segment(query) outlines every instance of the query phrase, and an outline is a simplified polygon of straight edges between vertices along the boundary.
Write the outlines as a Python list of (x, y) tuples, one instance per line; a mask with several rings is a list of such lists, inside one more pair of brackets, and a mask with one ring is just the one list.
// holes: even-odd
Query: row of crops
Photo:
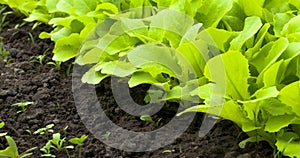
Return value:
[(150, 92), (146, 98), (147, 102), (159, 102), (163, 101), (184, 102), (185, 110), (177, 115), (183, 115), (188, 112), (201, 112), (208, 113), (233, 121), (250, 137), (239, 144), (243, 148), (247, 142), (267, 141), (278, 153), (292, 157), (300, 157), (300, 40), (300, 0), (258, 0), (254, 1), (240, 0), (174, 0), (168, 1), (158, 0), (27, 0), (0, 0), (0, 4), (5, 4), (16, 11), (26, 15), (25, 21), (33, 22), (37, 25), (44, 23), (53, 27), (52, 31), (40, 33), (40, 38), (49, 38), (55, 42), (53, 61), (64, 62), (74, 59), (76, 64), (92, 66), (83, 76), (82, 81), (91, 84), (97, 84), (109, 76), (129, 77), (129, 87), (133, 87), (143, 84), (151, 84), (159, 88)]

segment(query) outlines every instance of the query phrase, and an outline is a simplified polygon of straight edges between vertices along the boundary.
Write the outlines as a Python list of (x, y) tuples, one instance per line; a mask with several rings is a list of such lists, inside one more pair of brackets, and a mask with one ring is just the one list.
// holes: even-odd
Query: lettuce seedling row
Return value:
[[(0, 4), (5, 4), (14, 10), (26, 16), (25, 21), (31, 22), (33, 28), (42, 23), (49, 25), (52, 30), (48, 32), (41, 32), (38, 37), (45, 40), (49, 39), (54, 42), (53, 57), (46, 67), (51, 67), (51, 63), (55, 63), (57, 71), (62, 70), (61, 65), (69, 68), (74, 60), (76, 65), (89, 66), (81, 79), (84, 84), (100, 85), (115, 77), (126, 79), (129, 88), (151, 85), (156, 88), (149, 90), (144, 99), (144, 103), (154, 104), (164, 102), (184, 108), (174, 117), (183, 117), (191, 113), (198, 112), (211, 115), (216, 121), (229, 120), (236, 124), (248, 137), (238, 138), (241, 150), (253, 142), (266, 143), (274, 149), (274, 156), (300, 157), (300, 135), (299, 131), (300, 123), (300, 35), (300, 14), (300, 0), (261, 0), (250, 3), (246, 0), (236, 0), (222, 1), (218, 0), (174, 1), (151, 0), (139, 1), (135, 0), (127, 1), (105, 1), (47, 0), (41, 1), (37, 0), (19, 1), (0, 0)], [(141, 115), (138, 119), (147, 117), (148, 123), (154, 123), (162, 118), (155, 116)], [(34, 102), (24, 113), (40, 104), (35, 99), (40, 97), (33, 97), (29, 100)], [(29, 32), (28, 41), (35, 45), (34, 36)], [(4, 103), (12, 93), (4, 95)], [(43, 93), (42, 88), (36, 89), (37, 93)], [(43, 94), (45, 99), (51, 95)], [(45, 84), (44, 88), (52, 86)], [(58, 101), (56, 106), (62, 103)], [(4, 66), (11, 64), (7, 62)], [(165, 149), (170, 151), (174, 149)]]

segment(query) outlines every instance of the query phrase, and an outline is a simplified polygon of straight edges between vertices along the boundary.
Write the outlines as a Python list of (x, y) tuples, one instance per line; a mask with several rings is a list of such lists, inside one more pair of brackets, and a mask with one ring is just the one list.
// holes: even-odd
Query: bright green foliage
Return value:
[[(211, 28), (206, 29), (214, 36), (223, 35), (223, 42), (229, 43), (227, 49), (216, 37), (216, 43), (220, 50), (226, 52), (211, 59), (207, 63), (204, 75), (218, 88), (227, 90), (223, 98), (224, 104), (220, 105), (215, 103), (210, 101), (212, 95), (220, 95), (217, 93), (213, 93), (213, 87), (211, 86), (204, 88), (204, 86), (199, 87), (197, 91), (193, 91), (192, 95), (196, 95), (205, 100), (204, 104), (189, 108), (178, 115), (188, 112), (205, 112), (215, 114), (227, 119), (231, 120), (238, 124), (250, 137), (239, 145), (244, 148), (246, 142), (263, 141), (267, 141), (284, 155), (293, 157), (294, 156), (299, 157), (299, 150), (300, 146), (299, 137), (299, 125), (300, 121), (299, 112), (300, 103), (299, 52), (300, 54), (299, 44), (298, 27), (300, 23), (298, 14), (299, 10), (291, 11), (290, 7), (295, 4), (295, 0), (289, 4), (285, 1), (279, 1), (282, 5), (274, 4), (262, 1), (261, 5), (255, 2), (249, 4), (241, 0), (236, 3), (245, 11), (245, 20), (243, 30), (237, 36), (224, 31), (219, 31), (219, 35), (214, 34)], [(225, 68), (226, 84), (223, 83), (221, 70), (223, 66)], [(230, 31), (228, 24), (224, 24), (223, 27)], [(225, 37), (228, 39), (235, 37), (230, 42), (226, 42)], [(204, 95), (204, 91), (209, 91), (208, 95)], [(235, 10), (230, 10), (231, 15)], [(271, 25), (273, 30), (269, 30)], [(251, 9), (252, 7), (257, 9)]]
[(290, 84), (282, 89), (279, 94), (279, 98), (283, 104), (290, 106), (292, 108), (296, 115), (300, 116), (300, 96), (300, 81), (298, 81), (291, 84)]
[(66, 149), (73, 149), (74, 147), (70, 145), (71, 146), (64, 146), (64, 144), (66, 141), (65, 139), (67, 138), (61, 138), (60, 133), (55, 133), (54, 135), (53, 133), (53, 137), (51, 141), (50, 139), (52, 145), (50, 146), (53, 148), (59, 151), (59, 150)]
[(141, 118), (140, 119), (143, 121), (144, 121), (152, 123), (154, 122), (151, 116), (149, 115), (143, 115), (139, 117)]
[(16, 103), (11, 106), (16, 106), (21, 108), (22, 109), (16, 112), (18, 113), (25, 112), (26, 111), (26, 107), (29, 105), (31, 105), (35, 103), (33, 102), (19, 102), (21, 103)]
[[(226, 89), (226, 94), (230, 97), (237, 100), (245, 100), (250, 97), (249, 96), (248, 87), (249, 87), (247, 79), (250, 77), (247, 60), (240, 52), (236, 51), (229, 51), (221, 55), (215, 57), (208, 61), (207, 64), (204, 74), (209, 80), (221, 85), (218, 86), (222, 86), (226, 85), (226, 87), (221, 87)], [(223, 69), (221, 68), (225, 69), (225, 74), (220, 73), (219, 69)], [(225, 83), (223, 78), (225, 77), (226, 75), (226, 83)]]
[(18, 1), (0, 0), (0, 2), (17, 9), (28, 16), (27, 21), (41, 21), (53, 26), (54, 30), (49, 33), (41, 33), (40, 38), (51, 38), (55, 43), (53, 60), (64, 61), (76, 57), (76, 64), (92, 66), (84, 75), (81, 81), (92, 84), (97, 84), (108, 76), (129, 77), (129, 86), (133, 87), (142, 84), (153, 84), (159, 89), (150, 91), (145, 100), (152, 102), (167, 101), (183, 101), (199, 105), (187, 109), (178, 115), (188, 112), (201, 112), (210, 113), (232, 121), (238, 125), (250, 136), (239, 145), (244, 148), (247, 142), (266, 141), (284, 155), (291, 157), (295, 156), (299, 157), (300, 117), (300, 21), (300, 0), (259, 0), (255, 1), (241, 0), (168, 0), (133, 0), (129, 1), (75, 0), (36, 0)]
[(83, 143), (88, 137), (88, 136), (84, 134), (85, 135), (80, 136), (82, 137), (76, 138), (78, 137), (72, 138), (68, 141), (73, 144), (75, 144), (79, 146), (79, 151), (78, 158), (81, 158), (82, 152), (82, 147)]
[(57, 157), (51, 153), (51, 145), (52, 147), (51, 141), (49, 141), (44, 145), (46, 146), (44, 146), (40, 149), (44, 154), (41, 155), (41, 157)]
[(23, 158), (28, 157), (32, 155), (31, 151), (35, 150), (38, 147), (31, 148), (20, 154), (19, 153), (18, 148), (15, 142), (12, 137), (8, 136), (5, 136), (5, 137), (7, 141), (9, 146), (5, 149), (4, 150), (0, 150), (0, 157), (3, 158)]
[(282, 134), (277, 138), (277, 140), (276, 145), (279, 151), (284, 151), (284, 154), (291, 157), (300, 157), (300, 153), (299, 150), (300, 146), (299, 135), (295, 133), (291, 132), (287, 132)]
[(48, 137), (49, 133), (53, 133), (54, 132), (52, 128), (54, 127), (54, 124), (50, 124), (46, 126), (47, 127), (40, 128), (33, 132), (33, 134), (37, 134), (44, 135), (45, 134), (48, 139)]
[(63, 151), (63, 149), (66, 153), (68, 158), (70, 157), (69, 154), (68, 150), (74, 148), (74, 146), (70, 145), (65, 145), (66, 139), (65, 137), (63, 138), (62, 139), (60, 133), (55, 133), (52, 135), (52, 139), (48, 141), (45, 145), (45, 146), (40, 149), (40, 150), (45, 153), (40, 156), (45, 157), (56, 157), (55, 155), (51, 154), (51, 149), (55, 149), (57, 151)]
[(111, 3), (94, 0), (29, 0), (24, 1), (22, 0), (12, 1), (10, 0), (0, 0), (0, 3), (9, 5), (12, 8), (18, 10), (29, 17), (24, 20), (29, 21), (38, 21), (49, 24), (54, 27), (54, 30), (49, 33), (44, 32), (39, 36), (42, 38), (51, 38), (55, 43), (54, 55), (53, 59), (60, 61), (66, 61), (76, 56), (78, 50), (83, 40), (92, 28), (99, 22), (105, 19), (106, 15), (117, 13), (119, 9)]
[(82, 135), (82, 136), (78, 138), (74, 137), (76, 138), (72, 138), (68, 141), (70, 142), (77, 145), (82, 145), (83, 143), (88, 137), (87, 135)]
[(10, 136), (5, 136), (6, 139), (9, 145), (10, 146), (5, 149), (6, 150), (1, 150), (0, 152), (0, 156), (3, 157), (7, 157), (14, 158), (18, 156), (19, 155), (16, 143), (15, 142)]
[[(4, 122), (0, 122), (0, 129), (4, 127), (5, 125), (5, 123)], [(0, 133), (0, 137), (7, 135), (7, 132), (3, 133)]]

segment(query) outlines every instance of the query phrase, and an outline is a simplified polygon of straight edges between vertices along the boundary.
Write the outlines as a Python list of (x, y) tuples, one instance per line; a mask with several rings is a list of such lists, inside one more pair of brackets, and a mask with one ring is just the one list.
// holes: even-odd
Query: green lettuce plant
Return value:
[(55, 42), (54, 55), (54, 60), (63, 62), (76, 57), (76, 63), (82, 65), (90, 65), (91, 67), (83, 76), (82, 81), (91, 84), (97, 84), (109, 76), (128, 77), (129, 88), (144, 84), (152, 84), (159, 89), (149, 91), (146, 100), (153, 102), (168, 101), (191, 103), (198, 106), (189, 107), (178, 115), (188, 112), (201, 112), (210, 113), (232, 121), (239, 125), (250, 137), (240, 143), (240, 147), (244, 147), (247, 142), (266, 141), (285, 156), (300, 157), (299, 126), (300, 80), (300, 17), (299, 13), (300, 7), (300, 0), (259, 0), (255, 1), (239, 0), (222, 1), (218, 0), (198, 0), (192, 1), (176, 0), (166, 1), (162, 0), (100, 1), (47, 0), (41, 1), (33, 0), (12, 2), (8, 0), (0, 0), (0, 3), (7, 4), (12, 8), (16, 8), (28, 16), (27, 21), (40, 21), (49, 24), (55, 28), (49, 33), (41, 33), (40, 38), (50, 38)]
[[(95, 29), (104, 31), (96, 31), (87, 39), (82, 47), (76, 62), (83, 65), (90, 64), (94, 66), (84, 75), (82, 81), (96, 85), (108, 76), (130, 77), (128, 84), (132, 87), (142, 84), (152, 84), (164, 90), (165, 94), (154, 92), (151, 99), (155, 101), (164, 100), (175, 101), (186, 100), (200, 105), (191, 107), (182, 112), (178, 116), (188, 112), (201, 112), (210, 113), (232, 121), (239, 125), (250, 137), (239, 144), (243, 148), (247, 142), (267, 141), (272, 146), (287, 156), (299, 156), (298, 150), (300, 146), (298, 129), (299, 125), (298, 103), (300, 98), (299, 91), (299, 61), (300, 57), (299, 36), (299, 4), (295, 1), (278, 1), (281, 5), (276, 4), (271, 1), (263, 1), (255, 2), (248, 7), (246, 1), (241, 0), (221, 2), (212, 0), (203, 3), (203, 7), (198, 8), (194, 18), (204, 25), (206, 30), (201, 30), (199, 25), (177, 14), (172, 14), (166, 10), (157, 11), (150, 16), (140, 16), (135, 13), (129, 14), (122, 14), (108, 18)], [(207, 11), (215, 8), (221, 10), (217, 12)], [(224, 72), (219, 70), (224, 66)], [(180, 31), (173, 28), (181, 28)]]
[(113, 14), (118, 12), (118, 8), (113, 4), (108, 2), (104, 2), (96, 0), (87, 1), (59, 0), (36, 0), (20, 1), (0, 0), (0, 4), (5, 4), (27, 16), (26, 21), (31, 22), (35, 21), (45, 23), (51, 25), (54, 29), (49, 33), (44, 32), (40, 34), (40, 38), (51, 38), (51, 40), (55, 42), (54, 55), (53, 59), (59, 61), (66, 61), (76, 56), (76, 54), (81, 44), (81, 43), (88, 33), (97, 23), (102, 21), (109, 14)]

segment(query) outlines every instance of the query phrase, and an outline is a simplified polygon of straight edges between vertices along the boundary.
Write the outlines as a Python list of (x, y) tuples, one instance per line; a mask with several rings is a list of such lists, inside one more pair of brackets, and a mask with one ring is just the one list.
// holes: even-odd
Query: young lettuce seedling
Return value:
[(31, 105), (35, 103), (33, 102), (19, 102), (21, 103), (16, 103), (11, 106), (17, 106), (21, 108), (22, 109), (16, 112), (18, 113), (25, 112), (26, 111), (26, 107), (29, 105)]
[(40, 150), (46, 154), (42, 154), (41, 157), (53, 157), (51, 158), (56, 157), (55, 155), (51, 154), (51, 144), (52, 146), (51, 141), (48, 141), (45, 146), (43, 146)]
[(32, 155), (31, 151), (35, 150), (38, 147), (35, 147), (31, 148), (20, 154), (19, 154), (17, 145), (16, 144), (12, 137), (8, 136), (5, 136), (5, 137), (7, 141), (9, 146), (5, 149), (4, 150), (0, 150), (0, 157), (7, 158), (23, 158), (28, 157)]
[(61, 137), (60, 133), (55, 133), (54, 135), (53, 133), (53, 137), (51, 141), (50, 139), (51, 144), (51, 148), (53, 148), (58, 151), (65, 150), (67, 154), (68, 158), (70, 157), (68, 151), (68, 149), (72, 149), (75, 147), (71, 145), (67, 146), (64, 146), (65, 141), (66, 143), (65, 138), (61, 138)]
[(40, 128), (33, 133), (34, 134), (38, 134), (42, 135), (45, 134), (48, 140), (48, 137), (49, 133), (53, 133), (54, 132), (52, 128), (54, 127), (54, 124), (50, 124), (45, 127), (41, 128)]
[(57, 61), (52, 62), (54, 61), (46, 63), (49, 65), (54, 65), (55, 66), (55, 70), (58, 71), (62, 70), (61, 69), (61, 63), (63, 62)]
[(83, 143), (88, 137), (88, 136), (84, 134), (84, 136), (83, 134), (80, 138), (74, 137), (76, 138), (71, 138), (69, 141), (70, 143), (75, 144), (79, 146), (79, 153), (78, 158), (81, 158), (82, 152), (82, 147)]

